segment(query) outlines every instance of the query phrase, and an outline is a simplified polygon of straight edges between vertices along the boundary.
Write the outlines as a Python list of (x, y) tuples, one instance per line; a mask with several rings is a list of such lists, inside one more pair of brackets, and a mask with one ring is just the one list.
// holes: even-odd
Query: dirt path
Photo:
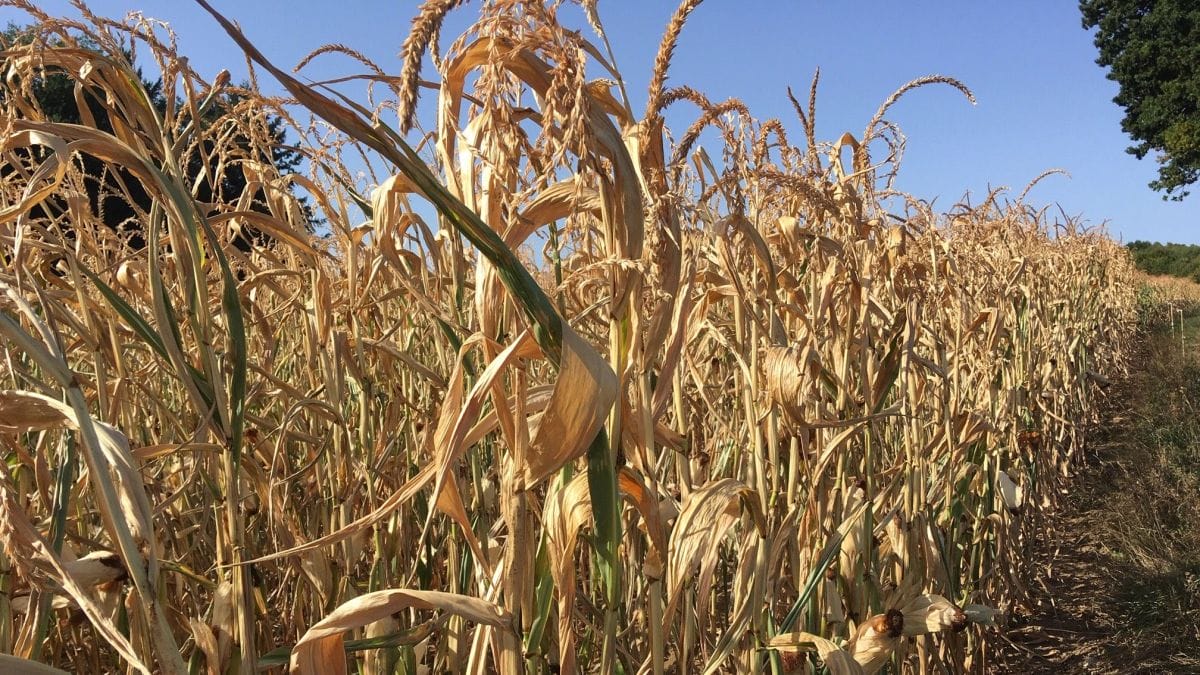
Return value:
[[(1176, 551), (1177, 545), (1193, 546), (1200, 523), (1200, 494), (1174, 466), (1179, 457), (1172, 443), (1192, 443), (1187, 433), (1200, 430), (1193, 403), (1200, 405), (1200, 383), (1188, 382), (1197, 361), (1161, 336), (1151, 336), (1141, 364), (1127, 381), (1112, 386), (1088, 456), (1036, 544), (1030, 605), (1012, 611), (997, 673), (1105, 674), (1110, 673), (1200, 673), (1200, 587), (1191, 568), (1200, 557), (1200, 551)], [(1180, 508), (1177, 502), (1191, 492), (1191, 505)]]
[(1033, 607), (1020, 607), (1015, 611), (1006, 635), (1011, 642), (1005, 652), (1005, 673), (1134, 673), (1121, 647), (1122, 616), (1114, 615), (1113, 609), (1119, 605), (1117, 589), (1127, 566), (1110, 551), (1102, 539), (1104, 535), (1094, 527), (1098, 511), (1106, 508), (1102, 493), (1112, 489), (1111, 479), (1124, 473), (1114, 451), (1106, 458), (1097, 458), (1076, 477), (1076, 486), (1057, 513), (1053, 515), (1045, 538), (1037, 542), (1035, 567), (1038, 577), (1030, 587)]

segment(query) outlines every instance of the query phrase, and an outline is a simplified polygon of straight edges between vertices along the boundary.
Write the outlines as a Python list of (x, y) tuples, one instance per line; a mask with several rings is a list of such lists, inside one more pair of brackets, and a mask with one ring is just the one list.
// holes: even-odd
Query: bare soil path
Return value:
[(1122, 673), (1200, 673), (1200, 550), (1196, 550), (1200, 541), (1200, 465), (1189, 465), (1191, 454), (1200, 454), (1200, 367), (1200, 349), (1180, 350), (1178, 336), (1148, 335), (1146, 348), (1129, 379), (1109, 387), (1099, 429), (1094, 433), (1089, 454), (1036, 543), (1029, 603), (1011, 612), (996, 672), (1068, 675)]

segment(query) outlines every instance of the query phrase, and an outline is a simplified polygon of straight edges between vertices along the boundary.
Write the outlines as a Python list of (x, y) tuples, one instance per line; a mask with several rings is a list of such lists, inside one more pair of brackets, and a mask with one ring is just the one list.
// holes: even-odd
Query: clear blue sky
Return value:
[[(968, 191), (977, 203), (991, 186), (1010, 186), (1014, 195), (1043, 170), (1060, 166), (1072, 176), (1045, 179), (1029, 196), (1034, 204), (1055, 204), (1093, 224), (1108, 221), (1110, 233), (1119, 238), (1200, 243), (1200, 185), (1185, 202), (1165, 202), (1145, 185), (1157, 175), (1152, 158), (1139, 161), (1124, 151), (1130, 140), (1120, 131), (1121, 110), (1111, 101), (1117, 87), (1094, 62), (1095, 50), (1072, 1), (1021, 0), (1002, 3), (964, 2), (825, 2), (793, 0), (708, 0), (692, 14), (678, 48), (669, 84), (689, 84), (716, 100), (739, 96), (759, 119), (778, 117), (800, 134), (786, 96), (786, 86), (805, 93), (815, 67), (822, 70), (817, 112), (819, 137), (835, 138), (846, 130), (858, 135), (881, 102), (898, 86), (918, 76), (937, 73), (956, 77), (975, 90), (977, 107), (946, 86), (933, 86), (910, 93), (888, 115), (909, 137), (897, 187), (948, 208)], [(319, 44), (339, 42), (357, 48), (393, 74), (401, 70), (397, 54), (418, 5), (416, 1), (211, 0), (215, 7), (237, 22), (268, 57), (287, 69)], [(171, 22), (193, 67), (208, 78), (227, 67), (237, 79), (244, 70), (242, 54), (209, 16), (188, 0), (96, 0), (88, 4), (96, 13), (119, 17), (132, 9)], [(599, 8), (636, 110), (640, 111), (659, 38), (676, 2), (659, 0), (600, 0)], [(341, 57), (325, 57), (304, 72), (315, 79), (361, 71), (356, 65)], [(444, 46), (473, 18), (479, 7), (473, 2), (452, 13)], [(67, 0), (42, 0), (38, 4), (50, 14), (76, 16)], [(693, 112), (686, 104), (668, 119), (680, 134)], [(590, 35), (575, 8), (565, 8), (562, 17)], [(12, 9), (0, 9), (0, 22), (25, 20)]]

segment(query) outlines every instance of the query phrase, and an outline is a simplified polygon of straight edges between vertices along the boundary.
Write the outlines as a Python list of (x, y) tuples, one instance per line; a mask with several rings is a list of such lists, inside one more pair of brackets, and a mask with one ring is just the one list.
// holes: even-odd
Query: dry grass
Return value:
[[(940, 214), (907, 196), (898, 215), (883, 208), (904, 142), (886, 107), (910, 88), (956, 80), (922, 77), (891, 96), (860, 138), (815, 142), (810, 101), (794, 146), (778, 121), (757, 122), (738, 101), (715, 105), (691, 89), (663, 89), (675, 38), (696, 2), (685, 2), (668, 28), (644, 119), (610, 80), (590, 80), (604, 53), (539, 2), (487, 2), (475, 24), (440, 54), (437, 97), (418, 100), (420, 55), (437, 47), (441, 18), (456, 2), (425, 3), (399, 79), (371, 72), (373, 104), (335, 96), (277, 69), (227, 22), (231, 37), (295, 99), (289, 106), (253, 91), (217, 121), (201, 123), (204, 109), (233, 86), (203, 83), (148, 21), (58, 20), (35, 15), (47, 40), (3, 52), (5, 71), (2, 306), (5, 470), (0, 651), (76, 671), (245, 672), (291, 660), (300, 672), (344, 672), (350, 651), (364, 672), (699, 672), (812, 672), (821, 659), (833, 673), (987, 669), (996, 618), (1021, 594), (1029, 530), (1056, 495), (1095, 408), (1095, 382), (1121, 374), (1137, 312), (1133, 267), (1120, 245), (999, 195)], [(138, 217), (149, 246), (131, 251), (89, 206), (75, 157), (82, 152), (123, 168), (154, 200)], [(63, 68), (119, 122), (112, 131), (47, 122), (26, 88), (41, 67)], [(263, 140), (265, 111), (286, 115), (310, 160), (308, 175), (283, 176), (230, 144), (231, 132)], [(238, 160), (257, 178), (243, 194), (196, 202), (189, 162), (216, 176)], [(150, 106), (120, 48), (126, 42), (167, 80), (167, 113)], [(700, 106), (699, 122), (672, 148), (658, 109), (685, 99)], [(93, 586), (75, 565), (94, 551), (115, 552), (125, 578)], [(306, 189), (331, 235), (310, 236), (291, 186)], [(243, 226), (272, 234), (275, 243), (244, 252), (227, 244)], [(406, 127), (411, 109), (428, 124), (417, 153), (392, 126)], [(715, 126), (725, 145), (718, 154), (691, 145), (701, 126)], [(261, 189), (267, 213), (249, 209)], [(353, 178), (365, 164), (370, 191)], [(99, 52), (76, 46), (86, 34)]]

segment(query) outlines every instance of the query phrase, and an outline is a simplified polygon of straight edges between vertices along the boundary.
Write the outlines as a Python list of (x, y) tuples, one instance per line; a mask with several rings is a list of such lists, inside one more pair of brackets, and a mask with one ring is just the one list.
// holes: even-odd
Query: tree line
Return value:
[(1187, 278), (1200, 282), (1200, 245), (1150, 242), (1138, 240), (1127, 244), (1137, 267), (1148, 274), (1173, 276)]

